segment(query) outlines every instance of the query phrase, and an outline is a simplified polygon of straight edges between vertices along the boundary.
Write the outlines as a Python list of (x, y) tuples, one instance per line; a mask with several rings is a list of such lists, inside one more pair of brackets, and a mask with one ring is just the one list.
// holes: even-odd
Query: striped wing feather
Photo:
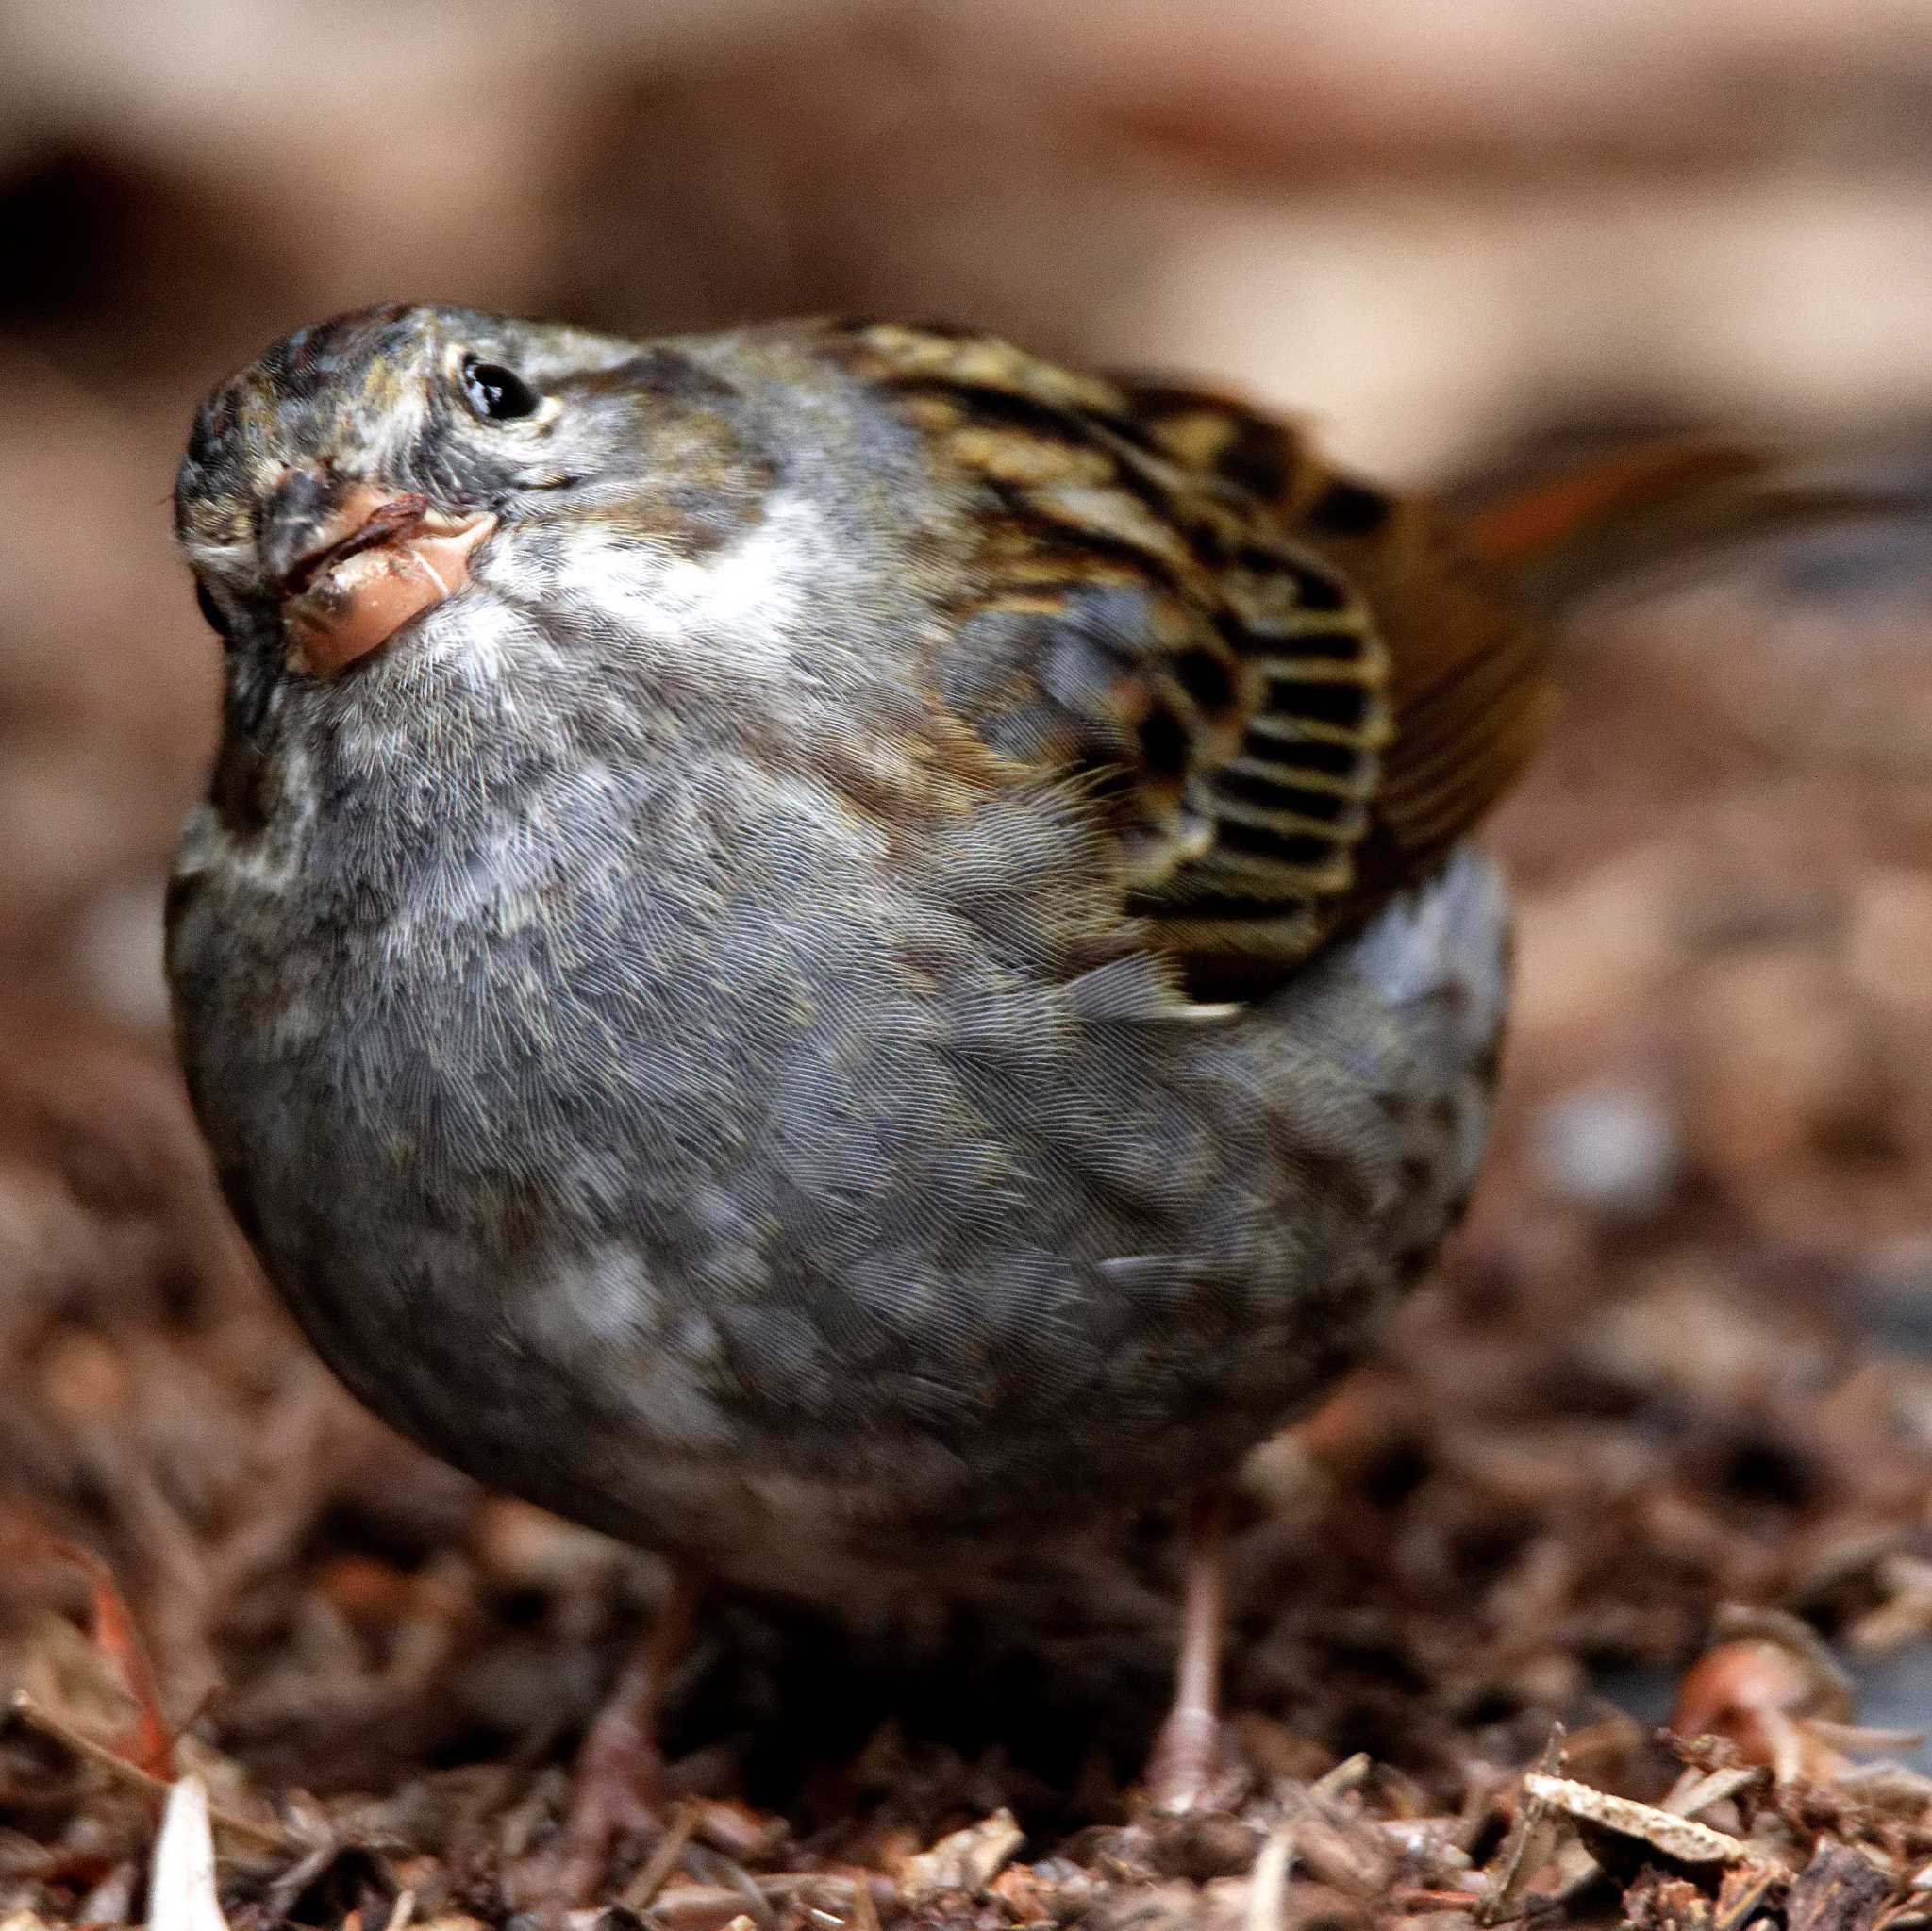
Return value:
[(998, 752), (1030, 765), (1082, 771), (1118, 817), (1128, 859), (1132, 908), (1153, 921), (1197, 989), (1258, 991), (1441, 856), (1508, 785), (1536, 742), (1550, 702), (1541, 637), (1424, 503), (1393, 499), (1322, 466), (1291, 429), (1233, 403), (1173, 387), (1076, 375), (984, 337), (882, 325), (843, 325), (837, 344), (969, 481), (988, 492), (980, 552), (936, 677), (945, 700)]

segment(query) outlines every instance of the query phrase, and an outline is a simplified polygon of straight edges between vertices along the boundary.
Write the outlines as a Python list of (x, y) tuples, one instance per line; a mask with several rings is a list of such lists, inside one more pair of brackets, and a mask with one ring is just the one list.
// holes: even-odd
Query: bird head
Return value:
[(333, 679), (402, 636), (424, 614), (481, 584), (507, 597), (535, 588), (574, 537), (673, 556), (736, 527), (754, 512), (767, 474), (745, 432), (734, 387), (675, 344), (644, 346), (568, 327), (427, 304), (367, 308), (291, 334), (216, 391), (198, 410), (175, 488), (176, 534), (194, 572), (201, 611), (232, 646), (309, 678)]

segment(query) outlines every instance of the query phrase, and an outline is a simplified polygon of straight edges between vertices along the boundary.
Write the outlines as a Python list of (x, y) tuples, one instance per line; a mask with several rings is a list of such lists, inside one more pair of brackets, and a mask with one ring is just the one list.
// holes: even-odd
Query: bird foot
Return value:
[(1183, 1815), (1209, 1806), (1208, 1799), (1218, 1779), (1219, 1724), (1212, 1709), (1174, 1706), (1165, 1719), (1149, 1757), (1145, 1780), (1150, 1808), (1157, 1814)]
[(661, 1823), (666, 1808), (664, 1760), (656, 1734), (671, 1676), (689, 1641), (699, 1591), (696, 1582), (680, 1573), (653, 1623), (637, 1646), (588, 1733), (578, 1757), (555, 1888), (561, 1902), (575, 1906), (591, 1905), (606, 1883), (613, 1852), (622, 1839)]
[(641, 1833), (660, 1820), (664, 1802), (662, 1756), (652, 1740), (641, 1732), (629, 1713), (608, 1706), (595, 1721), (577, 1760), (556, 1888), (564, 1901), (575, 1906), (593, 1904), (608, 1876), (613, 1854), (624, 1838)]
[(1223, 1552), (1227, 1499), (1221, 1484), (1209, 1483), (1192, 1495), (1184, 1512), (1185, 1557), (1180, 1639), (1174, 1697), (1149, 1758), (1146, 1783), (1153, 1808), (1158, 1812), (1183, 1813), (1206, 1806), (1219, 1755), (1219, 1664), (1224, 1608)]

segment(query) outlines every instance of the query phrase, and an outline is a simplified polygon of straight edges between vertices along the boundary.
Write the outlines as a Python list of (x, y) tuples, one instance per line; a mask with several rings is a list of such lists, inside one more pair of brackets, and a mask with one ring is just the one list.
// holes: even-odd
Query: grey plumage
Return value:
[[(1046, 1528), (1155, 1500), (1216, 1471), (1317, 1396), (1360, 1351), (1461, 1208), (1485, 1139), (1506, 991), (1504, 900), (1491, 867), (1453, 839), (1390, 874), (1368, 904), (1299, 884), (1282, 953), (1213, 951), (1199, 893), (1165, 941), (1149, 877), (1187, 876), (1215, 804), (1122, 810), (1117, 774), (1132, 750), (1092, 748), (1117, 642), (1084, 640), (1097, 592), (1075, 583), (1044, 691), (962, 674), (988, 520), (1010, 513), (818, 325), (646, 349), (451, 310), (354, 317), (285, 346), (209, 401), (183, 471), (178, 523), (227, 641), (229, 702), (214, 789), (182, 840), (168, 952), (189, 1084), (239, 1217), (316, 1346), (365, 1402), (481, 1478), (726, 1577), (823, 1596), (920, 1579)], [(495, 515), (465, 584), (336, 677), (289, 671), (281, 616), (259, 563), (263, 506), (291, 464)], [(559, 406), (543, 424), (475, 424), (443, 377), (458, 351), (508, 362)], [(1112, 629), (1134, 614), (1129, 539), (1095, 526), (1089, 546)], [(982, 716), (1043, 718), (1007, 745)], [(1111, 515), (1093, 482), (1064, 514)]]

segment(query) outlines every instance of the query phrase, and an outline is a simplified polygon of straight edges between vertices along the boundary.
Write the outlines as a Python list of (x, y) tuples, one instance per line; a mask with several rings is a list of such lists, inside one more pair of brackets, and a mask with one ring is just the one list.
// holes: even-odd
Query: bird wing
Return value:
[[(1363, 655), (1364, 681), (1385, 723), (1373, 772), (1346, 852), (1347, 876), (1309, 907), (1313, 939), (1357, 920), (1441, 858), (1509, 788), (1541, 741), (1556, 703), (1547, 623), (1515, 596), (1512, 577), (1427, 496), (1391, 494), (1333, 467), (1294, 428), (1230, 400), (1164, 384), (1122, 383), (1141, 421), (1187, 473), (1241, 494), (1258, 526), (1291, 550), (1312, 555), (1332, 578), (1347, 588), (1355, 620), (1379, 649)], [(1290, 729), (1301, 740), (1322, 720), (1313, 662), (1294, 660), (1295, 678), (1283, 691)], [(1268, 947), (1265, 921), (1242, 931), (1239, 903), (1220, 911), (1223, 941)], [(1212, 945), (1216, 931), (1193, 907), (1189, 939)], [(1213, 782), (1215, 791), (1237, 788), (1246, 766), (1243, 757)]]
[(1390, 497), (1321, 463), (1294, 430), (1238, 404), (1185, 389), (1078, 375), (979, 335), (883, 325), (846, 325), (843, 351), (974, 491), (974, 558), (933, 673), (942, 701), (1001, 756), (1028, 767), (1078, 774), (1121, 829), (1130, 906), (1198, 986), (1259, 990), (1439, 859), (1509, 784), (1538, 742), (1552, 703), (1542, 629), (1512, 605), (1505, 579), (1471, 553), (1427, 502)]

